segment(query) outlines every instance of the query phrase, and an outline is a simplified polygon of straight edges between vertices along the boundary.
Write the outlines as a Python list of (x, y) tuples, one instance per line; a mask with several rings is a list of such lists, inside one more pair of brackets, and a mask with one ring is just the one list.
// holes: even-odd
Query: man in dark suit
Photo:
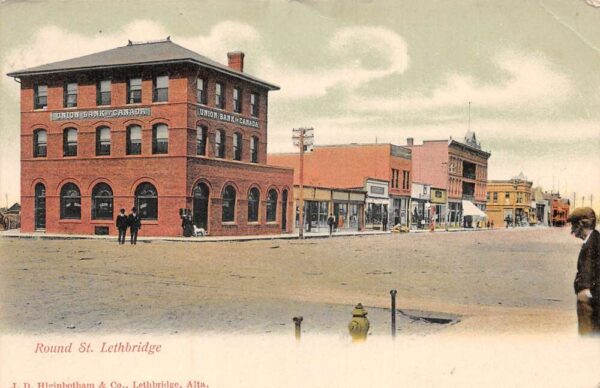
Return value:
[(125, 213), (125, 209), (121, 208), (119, 213), (116, 219), (116, 226), (118, 230), (119, 234), (118, 240), (119, 244), (123, 244), (125, 243), (125, 239), (128, 222), (128, 218), (126, 214)]
[(586, 207), (582, 207), (574, 210), (567, 220), (571, 225), (571, 234), (578, 238), (585, 240), (579, 254), (577, 266), (577, 274), (574, 283), (574, 287), (577, 298), (578, 327), (580, 334), (600, 334), (600, 233), (595, 229), (596, 223), (596, 216), (592, 208)]
[(141, 220), (139, 214), (137, 214), (137, 210), (136, 207), (132, 207), (132, 212), (133, 213), (129, 214), (127, 222), (130, 229), (131, 239), (131, 244), (136, 245), (137, 239), (138, 230), (141, 229)]

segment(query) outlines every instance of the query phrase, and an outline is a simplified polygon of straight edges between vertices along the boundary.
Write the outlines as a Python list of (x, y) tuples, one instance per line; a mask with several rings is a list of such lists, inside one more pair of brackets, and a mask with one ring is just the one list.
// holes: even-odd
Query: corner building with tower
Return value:
[(268, 93), (279, 88), (243, 72), (244, 53), (230, 52), (226, 66), (173, 43), (168, 39), (163, 41), (136, 43), (81, 57), (8, 73), (21, 83), (21, 172), (22, 232), (40, 232), (70, 234), (118, 234), (113, 222), (121, 207), (129, 212), (135, 205), (142, 219), (141, 236), (182, 236), (180, 209), (189, 209), (195, 225), (213, 235), (249, 235), (285, 233), (291, 231), (293, 169), (266, 165)]

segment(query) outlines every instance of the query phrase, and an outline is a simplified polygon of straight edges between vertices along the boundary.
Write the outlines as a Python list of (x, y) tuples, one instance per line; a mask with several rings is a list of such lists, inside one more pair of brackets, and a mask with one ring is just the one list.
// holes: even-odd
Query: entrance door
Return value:
[(196, 226), (205, 230), (208, 230), (208, 212), (209, 190), (208, 186), (204, 183), (200, 183), (194, 188), (193, 197), (193, 221)]
[(42, 183), (38, 183), (35, 187), (35, 229), (45, 229), (46, 221), (46, 206), (45, 187)]
[(288, 192), (287, 190), (283, 190), (282, 197), (282, 211), (281, 228), (283, 232), (286, 232), (287, 228), (287, 208)]

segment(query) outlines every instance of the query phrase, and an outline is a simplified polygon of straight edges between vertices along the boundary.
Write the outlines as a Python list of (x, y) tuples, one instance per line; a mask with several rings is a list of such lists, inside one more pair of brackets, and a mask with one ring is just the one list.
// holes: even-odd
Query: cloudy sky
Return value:
[(471, 100), (471, 125), (484, 149), (491, 151), (489, 179), (505, 179), (522, 172), (533, 182), (571, 197), (577, 191), (577, 206), (594, 195), (594, 208), (600, 209), (600, 0), (476, 1), (377, 1), (118, 1), (59, 2), (0, 0), (0, 161), (0, 204), (4, 206), (6, 193), (10, 202), (19, 200), (19, 119), (18, 84), (4, 74), (8, 72), (125, 45), (128, 39), (139, 41), (170, 37), (174, 42), (224, 63), (228, 51), (241, 50), (246, 53), (245, 71), (281, 86), (281, 90), (271, 94), (269, 109), (269, 152), (292, 151), (291, 128), (301, 126), (314, 126), (317, 144), (356, 142), (390, 142), (402, 145), (407, 137), (414, 137), (417, 143), (425, 139), (462, 138), (469, 127), (468, 104)]

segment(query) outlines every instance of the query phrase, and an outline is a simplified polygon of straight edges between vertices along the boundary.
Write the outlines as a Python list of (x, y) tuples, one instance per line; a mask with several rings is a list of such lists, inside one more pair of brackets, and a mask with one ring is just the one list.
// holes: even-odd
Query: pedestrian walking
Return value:
[(119, 235), (118, 240), (119, 244), (124, 244), (125, 242), (126, 232), (128, 224), (128, 218), (126, 214), (125, 213), (125, 209), (121, 207), (120, 212), (117, 216), (116, 221), (116, 226), (118, 230)]
[(330, 214), (327, 220), (327, 223), (329, 227), (329, 235), (331, 238), (333, 230), (335, 222), (335, 220), (332, 214)]
[(128, 225), (130, 229), (131, 240), (130, 240), (132, 245), (136, 245), (138, 232), (141, 228), (141, 221), (140, 217), (137, 213), (137, 211), (136, 207), (132, 207), (132, 213), (129, 214), (128, 219)]
[(584, 242), (579, 254), (577, 265), (577, 273), (574, 282), (574, 287), (577, 299), (578, 330), (580, 335), (591, 334), (600, 335), (600, 233), (595, 229), (596, 225), (596, 216), (594, 210), (588, 207), (582, 207), (574, 210), (572, 214), (568, 217), (567, 222), (571, 222), (571, 233), (574, 237), (582, 239)]

